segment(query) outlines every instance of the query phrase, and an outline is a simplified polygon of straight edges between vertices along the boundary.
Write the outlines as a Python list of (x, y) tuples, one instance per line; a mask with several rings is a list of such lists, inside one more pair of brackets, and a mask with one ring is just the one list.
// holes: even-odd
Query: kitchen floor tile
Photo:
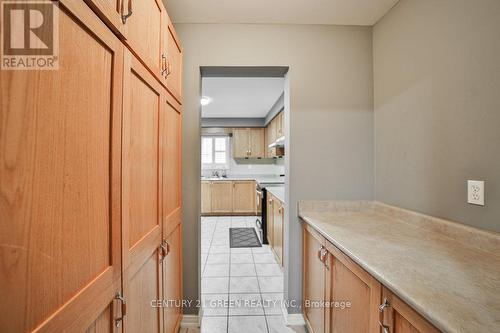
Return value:
[(228, 322), (228, 317), (203, 317), (202, 320), (200, 333), (225, 333), (227, 332)]
[(256, 276), (256, 272), (254, 264), (233, 264), (232, 262), (230, 272), (230, 276)]
[(282, 276), (282, 272), (280, 267), (279, 265), (274, 263), (272, 264), (262, 264), (256, 263), (255, 265), (256, 267), (257, 275), (262, 276)]
[(274, 254), (270, 253), (254, 253), (254, 262), (257, 263), (276, 263), (276, 260)]
[(228, 293), (229, 289), (229, 277), (215, 277), (213, 278), (202, 278), (201, 289), (202, 293)]
[(268, 333), (266, 321), (264, 316), (230, 316), (229, 319), (228, 329), (228, 333)]
[(206, 264), (229, 264), (229, 256), (231, 256), (227, 253), (223, 253), (225, 254), (209, 254), (207, 260)]
[(283, 293), (265, 293), (261, 294), (263, 302), (263, 306), (265, 314), (268, 315), (281, 315), (282, 313), (283, 297)]
[(305, 326), (286, 326), (282, 315), (277, 315), (275, 316), (266, 316), (267, 326), (268, 324), (269, 333), (307, 333)]
[(262, 301), (260, 293), (254, 294), (229, 294), (229, 316), (244, 315), (264, 315), (264, 310), (262, 305)]
[(231, 263), (253, 263), (254, 261), (252, 254), (248, 253), (231, 253)]
[(260, 276), (258, 277), (259, 285), (260, 289), (262, 293), (282, 293), (284, 289), (283, 284), (283, 277), (272, 277)]
[(230, 265), (228, 264), (207, 264), (205, 267), (203, 274), (203, 277), (228, 277), (229, 275), (229, 269)]
[(221, 245), (214, 245), (210, 247), (210, 254), (223, 254), (230, 253), (230, 248), (229, 246)]
[(229, 297), (227, 293), (222, 294), (201, 294), (201, 305), (203, 309), (203, 316), (227, 316), (229, 307)]
[(230, 279), (230, 283), (229, 292), (232, 293), (258, 293), (260, 292), (257, 278), (255, 277), (231, 277)]
[(251, 248), (230, 248), (231, 253), (239, 253), (248, 254), (252, 254), (252, 252)]

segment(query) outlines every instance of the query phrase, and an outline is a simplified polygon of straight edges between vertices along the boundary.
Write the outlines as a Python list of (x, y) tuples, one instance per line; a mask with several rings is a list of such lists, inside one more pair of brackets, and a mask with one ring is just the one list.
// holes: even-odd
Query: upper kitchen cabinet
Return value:
[(170, 93), (176, 98), (178, 102), (181, 102), (182, 92), (182, 49), (178, 38), (172, 23), (165, 10), (163, 27), (162, 61), (162, 76), (166, 82), (166, 86)]
[(234, 128), (233, 131), (233, 158), (261, 158), (265, 157), (264, 142), (264, 137), (265, 137), (263, 128)]
[(122, 38), (126, 37), (125, 36), (125, 26), (124, 22), (128, 14), (132, 13), (132, 3), (125, 0), (84, 0), (99, 16), (106, 25)]
[(149, 69), (156, 77), (161, 77), (162, 68), (161, 48), (162, 30), (163, 24), (162, 20), (165, 16), (164, 15), (165, 10), (161, 0), (122, 0), (126, 3), (125, 7), (131, 9), (128, 13), (132, 14), (125, 20), (126, 43), (132, 51)]
[(269, 122), (266, 128), (266, 157), (271, 158), (285, 155), (284, 154), (283, 144), (284, 142), (284, 113), (285, 112), (281, 111)]

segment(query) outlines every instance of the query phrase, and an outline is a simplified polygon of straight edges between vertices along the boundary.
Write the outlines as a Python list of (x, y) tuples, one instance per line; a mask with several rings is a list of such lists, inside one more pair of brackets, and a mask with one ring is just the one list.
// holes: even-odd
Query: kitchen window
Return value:
[(202, 136), (202, 169), (229, 169), (229, 143), (228, 136)]

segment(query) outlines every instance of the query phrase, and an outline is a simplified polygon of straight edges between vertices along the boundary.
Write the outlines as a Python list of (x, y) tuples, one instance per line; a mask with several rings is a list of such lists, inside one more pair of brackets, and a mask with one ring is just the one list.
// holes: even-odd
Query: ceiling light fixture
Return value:
[(204, 106), (205, 106), (211, 103), (212, 102), (212, 98), (211, 98), (207, 96), (202, 96), (201, 100), (200, 101), (201, 105)]

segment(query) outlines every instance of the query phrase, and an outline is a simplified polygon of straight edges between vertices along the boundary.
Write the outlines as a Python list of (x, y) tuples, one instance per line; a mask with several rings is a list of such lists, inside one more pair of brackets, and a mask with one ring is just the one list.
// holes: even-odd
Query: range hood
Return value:
[(285, 136), (282, 136), (279, 138), (274, 142), (268, 145), (270, 146), (267, 147), (271, 148), (280, 147), (284, 147), (285, 143)]

